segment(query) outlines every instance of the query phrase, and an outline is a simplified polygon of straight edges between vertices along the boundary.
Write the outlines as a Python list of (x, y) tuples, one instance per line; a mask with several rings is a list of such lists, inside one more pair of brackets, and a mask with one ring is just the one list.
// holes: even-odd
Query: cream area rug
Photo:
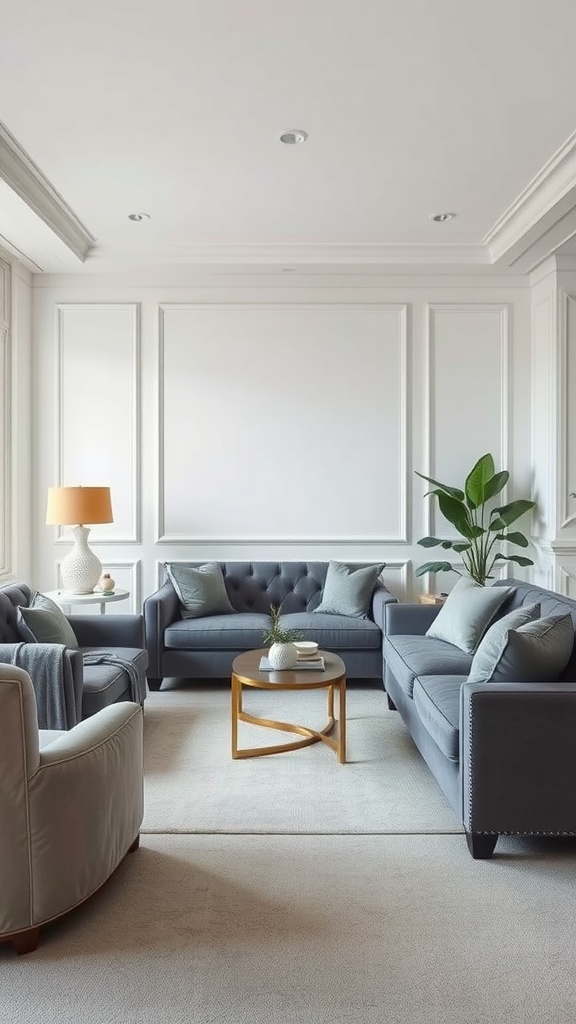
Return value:
[(462, 836), (268, 836), (144, 835), (138, 852), (129, 855), (109, 882), (83, 907), (46, 929), (36, 953), (18, 958), (8, 945), (0, 946), (0, 1024), (369, 1024), (571, 1024), (576, 1018), (576, 975), (574, 971), (574, 848), (562, 843), (499, 840), (496, 857), (488, 862), (472, 861)]
[[(413, 744), (399, 714), (388, 709), (384, 690), (349, 686), (347, 697), (347, 763), (341, 766), (334, 751), (322, 743), (286, 753), (241, 760), (231, 759), (230, 690), (227, 685), (209, 683), (150, 694), (145, 704), (145, 811), (143, 833), (342, 834), (453, 833), (462, 831), (461, 824)], [(307, 725), (319, 729), (327, 723), (325, 691), (284, 692), (245, 690), (244, 708), (257, 716)], [(240, 723), (239, 747), (263, 746), (295, 739), (293, 735)]]

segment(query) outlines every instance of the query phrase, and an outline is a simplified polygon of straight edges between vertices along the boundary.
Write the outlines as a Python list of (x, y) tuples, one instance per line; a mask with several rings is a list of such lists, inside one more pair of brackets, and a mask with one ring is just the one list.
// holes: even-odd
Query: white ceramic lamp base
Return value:
[(99, 580), (102, 573), (102, 564), (95, 554), (91, 551), (88, 545), (89, 528), (78, 524), (72, 531), (74, 538), (74, 549), (62, 560), (60, 568), (63, 589), (72, 594), (87, 594), (92, 593)]

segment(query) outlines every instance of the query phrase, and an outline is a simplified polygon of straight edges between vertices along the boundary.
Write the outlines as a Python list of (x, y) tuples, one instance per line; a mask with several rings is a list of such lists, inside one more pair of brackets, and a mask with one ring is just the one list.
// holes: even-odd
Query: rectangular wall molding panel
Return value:
[[(139, 309), (136, 304), (63, 304), (58, 306), (57, 358), (57, 461), (54, 484), (63, 486), (90, 485), (111, 487), (114, 523), (91, 527), (91, 539), (111, 543), (138, 542), (140, 538), (140, 338)], [(69, 539), (65, 529), (58, 534), (58, 541)]]
[(274, 305), (221, 306), (166, 304), (160, 308), (159, 374), (159, 482), (158, 541), (165, 543), (233, 543), (395, 544), (407, 542), (407, 322), (405, 305)]
[[(461, 488), (475, 459), (489, 452), (493, 454), (497, 468), (512, 469), (510, 445), (509, 318), (507, 304), (429, 304), (428, 310), (426, 340), (427, 386), (424, 446), (426, 465), (420, 470), (424, 475)], [(425, 498), (425, 534), (452, 539), (458, 535), (437, 511), (436, 500)]]

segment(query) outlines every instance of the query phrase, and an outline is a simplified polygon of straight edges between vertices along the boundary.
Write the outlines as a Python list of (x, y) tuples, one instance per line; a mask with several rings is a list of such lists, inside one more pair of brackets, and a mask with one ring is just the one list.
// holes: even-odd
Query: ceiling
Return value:
[[(527, 271), (576, 234), (576, 3), (572, 0), (247, 0), (28, 0), (6, 0), (0, 11), (0, 240), (37, 270), (96, 270), (141, 262), (281, 265), (458, 265)], [(306, 129), (308, 142), (283, 146), (278, 135), (292, 128)], [(151, 219), (135, 224), (127, 217), (132, 212), (147, 212)], [(437, 224), (430, 215), (455, 212), (455, 219)]]

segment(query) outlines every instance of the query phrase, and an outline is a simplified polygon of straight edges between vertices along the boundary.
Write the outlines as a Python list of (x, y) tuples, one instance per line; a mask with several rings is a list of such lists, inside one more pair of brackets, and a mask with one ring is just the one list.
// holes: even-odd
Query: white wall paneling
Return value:
[[(510, 320), (508, 304), (433, 303), (428, 305), (427, 342), (427, 387), (424, 449), (426, 461), (420, 472), (460, 488), (477, 458), (488, 452), (493, 453), (497, 469), (513, 469), (510, 439)], [(436, 501), (425, 498), (424, 533), (452, 538), (458, 535), (438, 513)], [(426, 549), (424, 561), (434, 556), (434, 549)], [(429, 487), (422, 483), (422, 495)]]
[(559, 356), (560, 368), (558, 384), (558, 416), (559, 420), (558, 441), (558, 504), (560, 521), (559, 528), (565, 532), (569, 527), (572, 533), (576, 525), (576, 497), (570, 495), (576, 494), (576, 404), (573, 399), (576, 394), (576, 298), (561, 292), (559, 314)]
[[(140, 612), (142, 600), (142, 581), (141, 560), (112, 560), (107, 557), (103, 563), (103, 572), (108, 572), (113, 578), (117, 587), (130, 591), (130, 596), (127, 600), (112, 604), (107, 610), (107, 614), (128, 614)], [(73, 608), (74, 614), (98, 614), (97, 605), (79, 606)], [(61, 587), (60, 571), (61, 561), (57, 560), (55, 564), (55, 577), (58, 581), (56, 586)]]
[[(135, 304), (59, 304), (57, 342), (57, 420), (56, 463), (54, 485), (111, 485), (114, 523), (91, 527), (90, 540), (111, 543), (137, 542), (140, 538), (140, 339), (139, 307)], [(64, 531), (59, 534), (60, 541), (67, 539)]]
[(10, 264), (0, 258), (0, 578), (10, 575), (12, 565), (11, 536), (11, 411), (12, 407), (11, 394), (10, 349)]
[(162, 304), (160, 311), (159, 380), (160, 441), (158, 540), (164, 543), (355, 543), (399, 544), (407, 542), (407, 318), (404, 304), (336, 305), (216, 305)]

